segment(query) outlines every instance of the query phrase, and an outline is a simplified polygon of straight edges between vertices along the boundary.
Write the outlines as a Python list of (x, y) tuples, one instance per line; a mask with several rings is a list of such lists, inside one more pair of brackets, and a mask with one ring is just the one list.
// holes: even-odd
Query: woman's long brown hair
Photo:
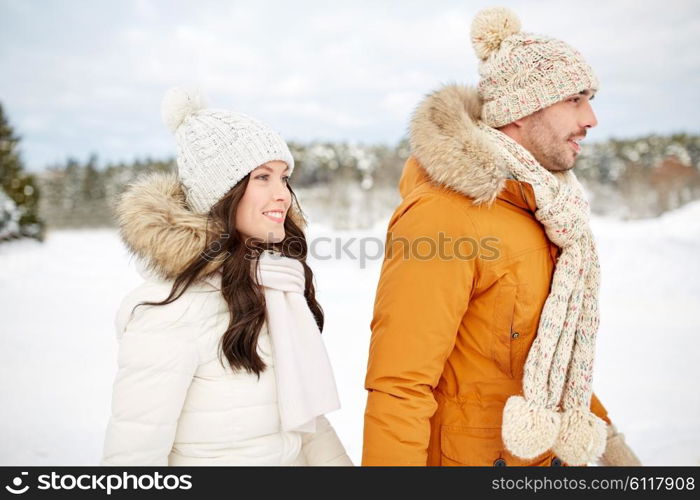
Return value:
[(265, 243), (251, 240), (245, 241), (236, 229), (235, 224), (238, 205), (246, 190), (250, 177), (250, 173), (210, 209), (211, 225), (220, 229), (207, 243), (201, 254), (188, 265), (175, 279), (168, 298), (160, 302), (145, 302), (138, 305), (165, 305), (174, 302), (195, 282), (203, 276), (203, 271), (211, 266), (212, 261), (221, 261), (221, 292), (228, 305), (230, 314), (229, 324), (221, 339), (219, 356), (224, 355), (233, 370), (242, 369), (259, 376), (266, 366), (257, 351), (258, 337), (266, 318), (265, 297), (256, 281), (258, 261), (261, 252), (267, 249), (277, 251), (288, 257), (298, 260), (303, 266), (305, 277), (304, 296), (321, 332), (324, 324), (324, 315), (321, 307), (316, 300), (312, 272), (306, 262), (308, 248), (303, 230), (289, 215), (293, 208), (302, 215), (296, 196), (289, 186), (292, 203), (284, 222), (285, 238), (279, 243)]

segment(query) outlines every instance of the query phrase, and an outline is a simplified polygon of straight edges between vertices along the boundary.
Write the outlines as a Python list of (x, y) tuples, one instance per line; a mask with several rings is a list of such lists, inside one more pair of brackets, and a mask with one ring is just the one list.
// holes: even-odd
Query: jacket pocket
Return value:
[(502, 441), (500, 428), (482, 428), (451, 426), (442, 426), (440, 434), (441, 466), (494, 466), (497, 460), (501, 459), (504, 466), (549, 466), (553, 457), (552, 453), (548, 451), (533, 459), (527, 460), (518, 458), (509, 453), (505, 448)]
[(511, 359), (511, 345), (516, 304), (518, 296), (518, 286), (509, 284), (500, 284), (494, 307), (492, 339), (492, 358), (498, 367), (507, 377), (512, 378), (513, 374)]
[(496, 301), (494, 306), (492, 340), (492, 358), (499, 370), (509, 378), (522, 378), (526, 359), (535, 334), (529, 324), (530, 318), (526, 284), (501, 284), (496, 297)]
[(473, 428), (450, 426), (441, 426), (440, 444), (443, 466), (492, 466), (499, 457), (499, 450), (501, 441), (499, 428)]

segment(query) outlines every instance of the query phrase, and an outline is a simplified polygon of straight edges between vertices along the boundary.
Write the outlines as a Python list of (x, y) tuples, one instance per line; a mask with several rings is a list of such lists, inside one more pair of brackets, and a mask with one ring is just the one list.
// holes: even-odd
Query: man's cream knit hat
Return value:
[(194, 212), (205, 214), (233, 187), (253, 170), (264, 163), (276, 160), (283, 161), (288, 165), (290, 175), (294, 167), (293, 157), (284, 139), (276, 132), (261, 122), (243, 114), (219, 109), (204, 109), (205, 103), (203, 97), (195, 90), (179, 87), (167, 91), (161, 104), (161, 114), (164, 121), (176, 136), (178, 175), (186, 195), (188, 205)]
[(478, 85), (478, 92), (483, 102), (482, 121), (489, 126), (497, 128), (538, 111), (586, 89), (597, 90), (599, 83), (592, 69), (584, 60), (580, 53), (562, 41), (540, 35), (522, 32), (520, 21), (511, 10), (500, 7), (481, 10), (474, 18), (471, 28), (472, 43), (480, 60), (479, 69), (481, 79)]

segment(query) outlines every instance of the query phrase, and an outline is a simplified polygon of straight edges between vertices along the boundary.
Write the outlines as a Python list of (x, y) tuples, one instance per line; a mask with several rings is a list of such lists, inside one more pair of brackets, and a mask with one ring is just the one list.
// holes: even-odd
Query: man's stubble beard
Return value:
[(531, 118), (528, 131), (525, 135), (526, 144), (524, 145), (539, 163), (546, 169), (553, 172), (560, 172), (572, 169), (575, 165), (575, 156), (572, 158), (569, 144), (567, 140), (559, 136), (550, 123), (545, 120), (543, 116), (535, 114)]

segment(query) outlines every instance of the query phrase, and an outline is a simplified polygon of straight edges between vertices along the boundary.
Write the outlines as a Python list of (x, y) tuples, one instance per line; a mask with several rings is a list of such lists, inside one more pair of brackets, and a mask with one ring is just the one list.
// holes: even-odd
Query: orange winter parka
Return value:
[[(543, 226), (535, 218), (536, 203), (532, 186), (509, 177), (493, 146), (475, 124), (481, 108), (474, 89), (450, 85), (427, 97), (417, 110), (411, 125), (412, 156), (406, 163), (400, 183), (402, 201), (389, 222), (384, 261), (376, 295), (368, 366), (365, 384), (368, 394), (364, 425), (363, 465), (465, 466), (564, 465), (551, 451), (528, 461), (514, 456), (505, 449), (501, 437), (502, 412), (509, 395), (521, 394), (524, 364), (537, 332), (540, 315), (549, 291), (559, 249), (547, 239)], [(606, 410), (594, 395), (591, 402), (591, 411), (610, 424)]]

